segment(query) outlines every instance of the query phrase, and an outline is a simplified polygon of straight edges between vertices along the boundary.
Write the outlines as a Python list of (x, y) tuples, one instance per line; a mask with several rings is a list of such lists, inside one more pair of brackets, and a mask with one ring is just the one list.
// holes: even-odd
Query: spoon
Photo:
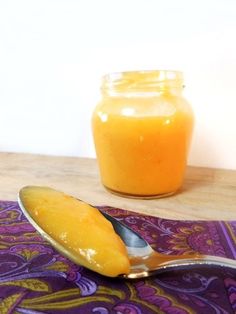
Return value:
[[(152, 248), (140, 235), (110, 215), (100, 210), (101, 214), (108, 220), (111, 222), (115, 231), (123, 241), (127, 249), (131, 267), (130, 268), (130, 273), (119, 275), (119, 277), (130, 279), (134, 279), (147, 277), (167, 271), (172, 271), (184, 269), (188, 269), (211, 266), (221, 267), (233, 269), (236, 269), (236, 260), (228, 258), (197, 254), (199, 253), (179, 255), (168, 255), (156, 252)], [(24, 214), (37, 231), (57, 249), (61, 253), (76, 263), (75, 259), (68, 249), (59, 243), (43, 230), (31, 216), (26, 208), (22, 199), (21, 198), (21, 193), (18, 194), (18, 202), (21, 209)]]

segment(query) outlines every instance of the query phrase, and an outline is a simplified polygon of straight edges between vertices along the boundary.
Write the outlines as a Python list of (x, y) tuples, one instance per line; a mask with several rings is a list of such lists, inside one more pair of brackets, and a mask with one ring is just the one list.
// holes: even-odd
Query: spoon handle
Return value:
[(207, 266), (224, 268), (235, 269), (236, 271), (236, 260), (231, 259), (229, 258), (214, 256), (196, 254), (188, 255), (180, 255), (182, 256), (174, 255), (164, 255), (156, 253), (158, 252), (153, 252), (148, 258), (142, 257), (142, 263), (140, 263), (140, 257), (131, 259), (131, 267), (132, 271), (128, 276), (128, 278), (139, 278), (146, 277), (167, 271), (181, 270), (181, 269), (185, 270), (187, 269), (202, 268)]

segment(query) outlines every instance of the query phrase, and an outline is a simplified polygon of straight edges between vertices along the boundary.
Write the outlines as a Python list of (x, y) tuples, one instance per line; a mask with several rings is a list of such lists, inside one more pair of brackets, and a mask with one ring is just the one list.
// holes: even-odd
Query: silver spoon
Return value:
[[(205, 255), (202, 255), (197, 253), (193, 254), (175, 255), (168, 255), (156, 252), (151, 247), (141, 236), (119, 221), (108, 214), (100, 211), (104, 217), (111, 222), (116, 233), (118, 234), (125, 244), (128, 252), (131, 267), (129, 274), (125, 274), (118, 276), (123, 278), (134, 279), (147, 277), (167, 271), (175, 270), (196, 268), (203, 267), (212, 266), (236, 269), (236, 260), (228, 258)], [(37, 231), (57, 249), (61, 253), (76, 263), (76, 259), (69, 250), (56, 241), (41, 228), (30, 215), (21, 198), (21, 193), (19, 193), (18, 200), (19, 206), (24, 214)]]

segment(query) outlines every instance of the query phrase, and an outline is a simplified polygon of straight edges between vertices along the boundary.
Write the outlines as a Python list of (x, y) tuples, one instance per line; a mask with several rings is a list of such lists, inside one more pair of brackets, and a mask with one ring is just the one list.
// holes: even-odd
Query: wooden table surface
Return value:
[(19, 189), (26, 185), (42, 185), (49, 186), (63, 191), (94, 205), (106, 205), (128, 209), (132, 211), (149, 214), (160, 217), (179, 219), (206, 219), (229, 220), (236, 220), (236, 171), (209, 168), (189, 167), (187, 169), (185, 181), (183, 187), (177, 194), (170, 197), (152, 200), (140, 200), (121, 197), (112, 194), (104, 189), (100, 182), (96, 160), (92, 159), (71, 157), (60, 157), (12, 153), (0, 153), (0, 200), (16, 200)]

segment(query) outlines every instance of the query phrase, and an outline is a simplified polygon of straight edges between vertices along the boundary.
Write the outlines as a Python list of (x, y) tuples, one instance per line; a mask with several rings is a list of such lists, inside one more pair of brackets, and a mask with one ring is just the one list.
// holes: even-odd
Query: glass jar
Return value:
[(194, 117), (191, 107), (187, 101), (182, 95), (183, 85), (183, 77), (182, 72), (174, 71), (158, 70), (154, 71), (141, 71), (114, 73), (103, 76), (101, 91), (103, 97), (93, 112), (92, 124), (95, 147), (102, 181), (103, 185), (112, 192), (131, 197), (150, 198), (162, 197), (176, 192), (182, 185), (191, 138)]

